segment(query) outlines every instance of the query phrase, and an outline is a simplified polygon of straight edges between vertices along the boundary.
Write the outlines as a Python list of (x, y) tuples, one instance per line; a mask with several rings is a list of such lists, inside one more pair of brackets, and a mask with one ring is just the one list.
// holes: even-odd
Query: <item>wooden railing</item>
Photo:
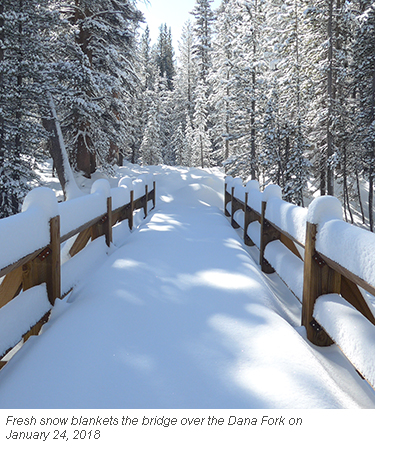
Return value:
[[(268, 274), (276, 272), (302, 304), (301, 323), (306, 329), (308, 339), (317, 346), (327, 346), (336, 343), (358, 371), (374, 387), (374, 329), (375, 319), (372, 308), (364, 298), (375, 294), (374, 277), (371, 267), (374, 256), (374, 234), (342, 221), (342, 206), (336, 198), (328, 196), (315, 199), (307, 209), (282, 201), (280, 187), (273, 185), (269, 186), (261, 193), (257, 181), (250, 181), (245, 187), (239, 178), (225, 177), (224, 207), (225, 215), (229, 217), (233, 228), (243, 228), (244, 243), (248, 246), (256, 245), (259, 249), (261, 270)], [(350, 315), (357, 314), (359, 337), (373, 336), (373, 346), (369, 343), (369, 349), (364, 348), (361, 353), (367, 352), (370, 356), (353, 361), (354, 351), (347, 349), (347, 339), (359, 339), (350, 336), (356, 330), (350, 330), (347, 323), (338, 325), (343, 317), (336, 317), (336, 321), (327, 315), (340, 311), (344, 305), (350, 306)], [(340, 336), (339, 327), (346, 327), (349, 337)], [(332, 322), (337, 322), (334, 328)]]
[[(155, 207), (155, 181), (148, 181), (147, 185), (141, 180), (133, 181), (126, 177), (121, 180), (118, 188), (111, 189), (107, 180), (99, 180), (94, 183), (90, 195), (80, 197), (58, 204), (54, 192), (47, 188), (38, 188), (29, 193), (25, 200), (23, 212), (14, 216), (0, 220), (0, 369), (5, 365), (13, 350), (32, 335), (37, 335), (48, 320), (56, 299), (65, 297), (71, 290), (70, 286), (62, 286), (61, 244), (69, 241), (68, 257), (73, 258), (91, 241), (104, 235), (107, 246), (111, 245), (114, 225), (127, 219), (130, 230), (133, 228), (135, 211), (143, 209), (145, 218), (148, 213), (149, 206)], [(16, 235), (21, 244), (19, 252), (12, 240)], [(135, 199), (135, 191), (143, 194)]]

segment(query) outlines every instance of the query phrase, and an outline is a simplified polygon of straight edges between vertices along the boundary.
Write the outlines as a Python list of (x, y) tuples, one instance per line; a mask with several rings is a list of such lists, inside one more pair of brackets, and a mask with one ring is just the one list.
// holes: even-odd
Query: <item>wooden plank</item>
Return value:
[(80, 232), (72, 246), (69, 251), (69, 255), (72, 257), (74, 256), (83, 249), (91, 238), (91, 227), (90, 227)]
[(359, 289), (357, 285), (347, 278), (341, 274), (341, 293), (342, 297), (346, 300), (353, 306), (375, 326), (375, 318), (372, 312), (366, 302)]
[(325, 264), (322, 260), (318, 260), (315, 245), (317, 230), (316, 224), (307, 223), (306, 228), (306, 239), (304, 265), (303, 300), (302, 305), (302, 324), (306, 329), (308, 339), (314, 344), (320, 346), (325, 346), (332, 345), (333, 341), (328, 335), (323, 328), (319, 326), (313, 317), (314, 306), (317, 299), (320, 295), (331, 293), (340, 293), (341, 277), (335, 271)]
[(39, 334), (43, 325), (48, 322), (51, 311), (50, 309), (37, 323), (30, 328), (30, 330), (25, 333), (22, 337), (25, 343), (31, 336), (37, 335)]
[(371, 285), (339, 264), (322, 254), (318, 253), (323, 260), (332, 268), (348, 279), (353, 283), (359, 286), (371, 294), (375, 296), (375, 287)]
[(300, 254), (295, 244), (293, 239), (290, 238), (288, 234), (281, 233), (280, 238), (281, 242), (294, 254), (298, 257), (298, 258), (303, 259)]
[(0, 270), (0, 277), (2, 277), (19, 267), (21, 267), (25, 264), (29, 262), (33, 259), (43, 251), (44, 251), (46, 247), (43, 247), (29, 254), (15, 262), (5, 267)]
[(62, 243), (66, 241), (72, 237), (85, 231), (89, 229), (93, 226), (101, 222), (106, 215), (101, 215), (83, 224), (77, 228), (60, 237), (60, 242)]
[(4, 280), (0, 285), (0, 308), (7, 304), (10, 301), (17, 295), (20, 293), (22, 286), (22, 267), (20, 266), (15, 269), (5, 276)]

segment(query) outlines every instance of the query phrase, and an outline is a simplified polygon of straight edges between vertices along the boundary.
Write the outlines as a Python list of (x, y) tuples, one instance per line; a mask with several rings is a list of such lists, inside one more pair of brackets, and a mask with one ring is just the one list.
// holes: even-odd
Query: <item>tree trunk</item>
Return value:
[(362, 201), (360, 187), (359, 179), (357, 170), (355, 171), (355, 175), (357, 190), (358, 200), (360, 207), (362, 218), (362, 223), (365, 224), (365, 215)]
[(327, 84), (328, 106), (327, 131), (327, 162), (326, 160), (327, 168), (327, 195), (334, 195), (334, 173), (333, 168), (331, 165), (331, 159), (333, 155), (333, 137), (332, 133), (333, 109), (334, 94), (333, 83), (333, 0), (329, 0), (328, 5), (329, 5), (328, 24), (328, 60), (329, 66)]
[[(76, 151), (76, 166), (78, 170), (82, 171), (85, 177), (91, 178), (91, 173), (95, 172), (96, 168), (96, 158), (92, 151), (92, 144), (90, 136), (90, 124), (88, 120), (83, 120), (79, 117), (75, 117), (75, 121), (78, 132)], [(89, 46), (89, 42), (91, 37), (90, 32), (84, 26), (82, 20), (92, 15), (86, 7), (83, 11), (79, 4), (79, 0), (75, 0), (75, 13), (73, 19), (74, 24), (79, 22), (79, 31), (76, 35), (76, 42), (88, 59), (91, 68), (93, 56), (92, 51)], [(90, 92), (87, 92), (88, 97), (92, 96)]]
[[(3, 113), (1, 108), (0, 110), (0, 162), (1, 166), (3, 165), (4, 149), (4, 118)], [(4, 8), (3, 4), (0, 4), (0, 40), (2, 44), (4, 41), (4, 18), (3, 14), (4, 12)], [(0, 45), (0, 65), (4, 59), (4, 50), (3, 45)], [(0, 70), (0, 93), (3, 89), (3, 74)]]

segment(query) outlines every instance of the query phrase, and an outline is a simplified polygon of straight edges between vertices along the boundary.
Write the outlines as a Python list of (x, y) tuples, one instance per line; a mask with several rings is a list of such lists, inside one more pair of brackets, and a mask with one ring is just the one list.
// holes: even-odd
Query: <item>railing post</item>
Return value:
[(305, 243), (304, 266), (303, 296), (302, 311), (302, 326), (305, 326), (308, 339), (314, 344), (320, 346), (327, 346), (333, 344), (332, 340), (313, 318), (314, 307), (316, 301), (319, 296), (330, 293), (340, 293), (341, 287), (341, 275), (336, 272), (332, 269), (321, 259), (316, 251), (315, 245), (317, 232), (317, 225), (307, 222), (306, 227), (306, 238)]
[(54, 306), (56, 298), (60, 298), (61, 294), (61, 281), (60, 252), (60, 217), (56, 216), (50, 220), (50, 245), (51, 253), (46, 261), (47, 271), (47, 285), (48, 297), (50, 304)]
[(105, 237), (107, 246), (110, 247), (112, 240), (112, 197), (108, 197), (107, 200), (107, 219), (105, 223), (104, 222), (105, 232)]
[(46, 283), (49, 302), (54, 305), (56, 298), (60, 297), (61, 284), (60, 281), (61, 274), (60, 267), (60, 220), (59, 215), (50, 219), (49, 228), (50, 226), (50, 244), (38, 256), (28, 263), (23, 265), (22, 270), (22, 288), (25, 290), (43, 283)]
[(153, 208), (157, 207), (156, 206), (156, 181), (153, 181)]
[(130, 192), (130, 207), (128, 219), (129, 229), (132, 230), (133, 228), (133, 222), (134, 204), (134, 192), (132, 189)]
[(145, 188), (145, 194), (144, 207), (144, 218), (146, 218), (148, 214), (148, 186), (146, 183)]

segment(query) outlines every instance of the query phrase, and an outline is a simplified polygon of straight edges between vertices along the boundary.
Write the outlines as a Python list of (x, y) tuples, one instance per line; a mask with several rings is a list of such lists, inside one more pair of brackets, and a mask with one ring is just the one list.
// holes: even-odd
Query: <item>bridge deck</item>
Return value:
[(300, 304), (282, 285), (276, 275), (264, 275), (220, 210), (222, 182), (215, 175), (202, 171), (163, 170), (157, 175), (158, 197), (157, 206), (143, 223), (120, 243), (116, 242), (109, 257), (102, 255), (104, 262), (78, 285), (66, 300), (58, 301), (42, 335), (31, 339), (0, 373), (0, 408), (329, 408), (374, 407), (374, 395), (335, 347), (318, 349), (307, 342), (299, 322)]

